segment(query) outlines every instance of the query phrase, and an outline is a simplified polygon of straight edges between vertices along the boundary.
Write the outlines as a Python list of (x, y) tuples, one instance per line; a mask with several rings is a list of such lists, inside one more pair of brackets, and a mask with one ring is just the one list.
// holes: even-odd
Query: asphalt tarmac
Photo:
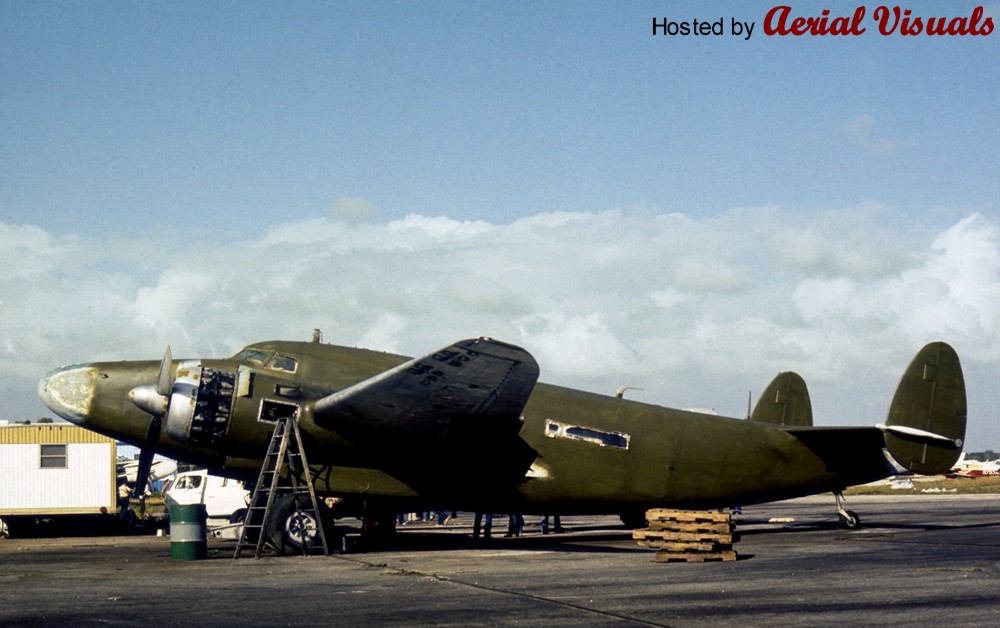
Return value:
[[(537, 517), (528, 517), (525, 536), (476, 544), (470, 539), (471, 514), (445, 527), (423, 524), (403, 526), (396, 545), (389, 550), (321, 556), (231, 559), (236, 542), (210, 539), (208, 560), (180, 561), (170, 558), (170, 537), (138, 536), (0, 539), (0, 625), (142, 625), (146, 626), (403, 625), (409, 626), (546, 625), (758, 626), (905, 625), (975, 626), (1000, 625), (1000, 496), (931, 495), (924, 497), (855, 497), (848, 506), (862, 515), (863, 529), (838, 531), (832, 495), (745, 508), (738, 525), (737, 562), (655, 563), (652, 550), (639, 547), (613, 517), (563, 517), (566, 534), (541, 536)], [(500, 518), (495, 529), (502, 534), (506, 521)]]

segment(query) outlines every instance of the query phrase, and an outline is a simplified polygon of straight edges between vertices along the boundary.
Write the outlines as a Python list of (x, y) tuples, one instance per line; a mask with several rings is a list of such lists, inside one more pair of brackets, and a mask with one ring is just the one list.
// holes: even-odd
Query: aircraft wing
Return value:
[(317, 424), (327, 427), (360, 444), (368, 444), (446, 438), (479, 440), (515, 436), (520, 429), (521, 413), (538, 378), (539, 368), (533, 357), (525, 349), (487, 338), (460, 341), (422, 357), (410, 361), (317, 401), (314, 407), (314, 418)]

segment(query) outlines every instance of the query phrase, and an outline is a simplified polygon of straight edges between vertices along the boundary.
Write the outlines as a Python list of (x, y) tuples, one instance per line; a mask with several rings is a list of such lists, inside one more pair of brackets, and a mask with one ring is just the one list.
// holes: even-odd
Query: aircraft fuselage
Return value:
[[(379, 438), (360, 441), (330, 421), (314, 417), (314, 402), (407, 362), (403, 356), (315, 343), (276, 341), (253, 344), (232, 359), (171, 362), (178, 383), (189, 375), (195, 383), (189, 396), (174, 396), (155, 450), (163, 455), (204, 466), (221, 474), (255, 480), (273, 429), (275, 412), (296, 412), (316, 486), (319, 493), (381, 503), (401, 511), (431, 508), (530, 513), (622, 513), (656, 506), (719, 507), (768, 501), (840, 489), (888, 476), (888, 468), (878, 448), (859, 450), (850, 471), (832, 463), (821, 444), (823, 434), (804, 440), (780, 426), (674, 409), (538, 383), (524, 406), (520, 428), (507, 439), (470, 445), (443, 438)], [(135, 400), (135, 390), (156, 381), (159, 361), (85, 363), (52, 371), (38, 386), (44, 402), (63, 418), (97, 432), (143, 447), (151, 417)], [(212, 389), (197, 383), (208, 378), (214, 382)]]

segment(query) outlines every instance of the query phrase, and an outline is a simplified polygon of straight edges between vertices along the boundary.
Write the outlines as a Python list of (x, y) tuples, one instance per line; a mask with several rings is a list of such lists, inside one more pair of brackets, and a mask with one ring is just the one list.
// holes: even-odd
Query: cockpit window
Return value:
[(293, 357), (285, 355), (277, 354), (265, 365), (269, 368), (289, 372), (295, 372), (297, 368), (297, 360)]
[(237, 360), (254, 362), (263, 364), (268, 357), (268, 353), (256, 349), (246, 348), (234, 355), (233, 359)]

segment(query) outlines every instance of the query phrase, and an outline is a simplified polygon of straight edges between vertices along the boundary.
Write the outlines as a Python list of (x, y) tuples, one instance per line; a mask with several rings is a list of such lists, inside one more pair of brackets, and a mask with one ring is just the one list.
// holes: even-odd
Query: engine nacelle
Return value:
[(165, 422), (165, 429), (168, 436), (182, 443), (200, 446), (218, 446), (224, 438), (232, 412), (236, 375), (232, 373), (204, 367), (199, 361), (182, 361), (178, 365)]

